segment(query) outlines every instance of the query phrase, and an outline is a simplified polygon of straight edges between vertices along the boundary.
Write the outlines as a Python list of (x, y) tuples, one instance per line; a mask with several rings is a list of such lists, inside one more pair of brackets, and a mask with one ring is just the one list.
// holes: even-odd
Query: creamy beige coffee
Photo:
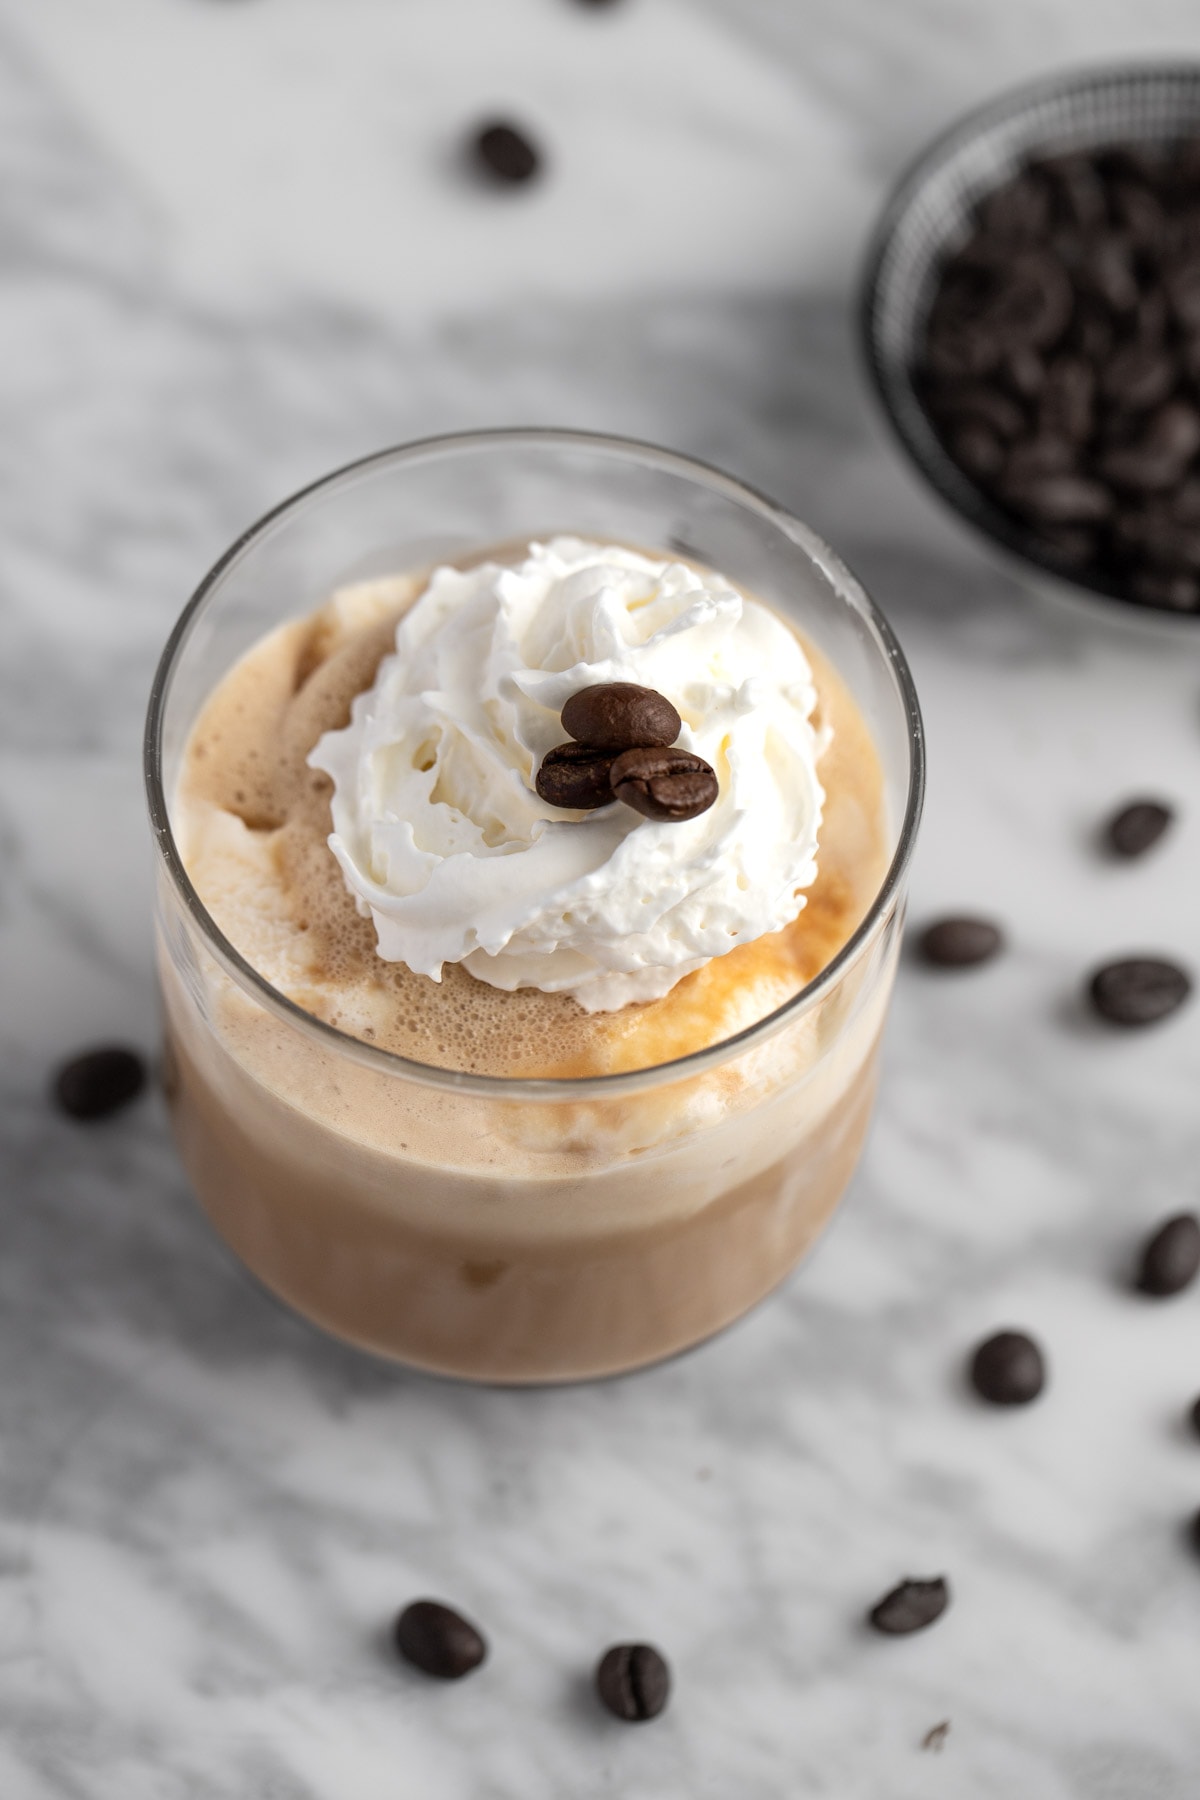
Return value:
[[(785, 1275), (826, 1220), (849, 1177), (865, 1134), (895, 946), (891, 925), (823, 998), (766, 1040), (710, 1069), (612, 1093), (571, 1088), (528, 1096), (431, 1086), (374, 1056), (355, 1061), (338, 1042), (279, 1019), (203, 958), (191, 983), (163, 959), (177, 1129), (195, 1187), (218, 1228), (266, 1285), (326, 1327), (362, 1345), (431, 1369), (503, 1381), (564, 1379), (625, 1369), (682, 1348), (737, 1316)], [(373, 1049), (463, 1075), (563, 1079), (652, 1069), (726, 1040), (789, 1001), (829, 963), (865, 918), (884, 878), (888, 844), (879, 756), (839, 673), (808, 642), (822, 803), (815, 874), (792, 921), (709, 959), (655, 997), (592, 1011), (570, 992), (499, 987), (448, 961), (437, 979), (379, 955), (380, 934), (330, 848), (332, 779), (308, 759), (348, 724), (355, 698), (371, 690), (426, 577), (400, 577), (348, 589), (257, 643), (214, 690), (193, 729), (174, 805), (175, 833), (193, 885), (223, 934), (252, 966), (305, 1013)]]

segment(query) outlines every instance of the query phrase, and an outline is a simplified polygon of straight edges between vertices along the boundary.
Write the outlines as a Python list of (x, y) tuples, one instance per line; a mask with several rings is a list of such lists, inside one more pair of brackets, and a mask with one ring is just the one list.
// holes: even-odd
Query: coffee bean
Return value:
[(1102, 483), (1079, 475), (1064, 473), (1052, 476), (1036, 476), (1017, 481), (1004, 481), (1000, 495), (1010, 507), (1039, 523), (1060, 524), (1102, 522), (1113, 512), (1113, 495)]
[(1027, 347), (1020, 347), (1004, 357), (999, 367), (999, 375), (1021, 399), (1028, 400), (1036, 398), (1045, 383), (1045, 364), (1037, 352)]
[(1184, 612), (1200, 610), (1200, 583), (1195, 576), (1175, 573), (1169, 574), (1152, 571), (1143, 571), (1134, 575), (1131, 587), (1136, 598), (1148, 605), (1174, 611)]
[(1084, 567), (1095, 559), (1098, 539), (1095, 533), (1080, 527), (1063, 526), (1055, 527), (1040, 526), (1031, 547), (1049, 563), (1067, 569)]
[(1027, 172), (994, 191), (981, 202), (979, 213), (980, 224), (985, 232), (999, 237), (1038, 240), (1046, 235), (1050, 227), (1052, 202), (1050, 188), (1041, 176)]
[(1004, 464), (1004, 485), (1020, 489), (1023, 485), (1037, 483), (1043, 476), (1070, 471), (1077, 462), (1078, 450), (1066, 437), (1046, 433), (1015, 444)]
[(1005, 464), (1005, 454), (1000, 439), (985, 426), (975, 421), (968, 421), (950, 435), (949, 446), (953, 459), (963, 471), (976, 480), (983, 480), (998, 473)]
[(507, 123), (497, 122), (480, 129), (474, 140), (474, 149), (477, 160), (488, 175), (505, 184), (523, 184), (538, 174), (541, 160), (538, 150), (521, 131)]
[(1101, 392), (1110, 402), (1133, 411), (1147, 410), (1166, 400), (1177, 384), (1179, 376), (1178, 367), (1170, 353), (1159, 345), (1136, 342), (1117, 350), (1100, 375)]
[(1139, 857), (1160, 839), (1171, 823), (1174, 816), (1172, 808), (1160, 802), (1149, 800), (1131, 802), (1119, 810), (1109, 821), (1107, 827), (1108, 843), (1115, 854), (1123, 858)]
[(635, 748), (623, 752), (613, 763), (610, 776), (613, 791), (620, 800), (648, 818), (657, 821), (685, 821), (698, 816), (712, 806), (719, 793), (717, 777), (711, 767), (703, 758), (682, 750), (666, 748), (652, 749)]
[(1192, 1548), (1200, 1554), (1200, 1510), (1192, 1516), (1188, 1526), (1188, 1535)]
[(930, 395), (930, 406), (939, 418), (948, 423), (958, 420), (982, 423), (1001, 438), (1014, 438), (1025, 429), (1026, 417), (1023, 408), (1008, 394), (1000, 388), (977, 382), (973, 383), (959, 383)]
[(567, 809), (595, 810), (612, 804), (616, 798), (610, 783), (610, 774), (614, 758), (613, 753), (585, 744), (570, 742), (559, 745), (547, 752), (540, 765), (535, 782), (537, 794), (550, 805)]
[(1189, 461), (1200, 447), (1200, 412), (1189, 402), (1175, 399), (1151, 413), (1141, 437), (1126, 447), (1110, 451), (1100, 460), (1099, 469), (1104, 478), (1118, 486), (1141, 492), (1156, 492), (1172, 487), (1180, 480)]
[(670, 1688), (670, 1669), (659, 1651), (650, 1644), (617, 1644), (606, 1651), (596, 1669), (596, 1689), (602, 1703), (617, 1718), (625, 1722), (642, 1722), (660, 1715), (667, 1704)]
[(1044, 1360), (1038, 1345), (1027, 1335), (1014, 1331), (1003, 1331), (980, 1344), (975, 1351), (971, 1363), (971, 1380), (978, 1394), (991, 1404), (1006, 1406), (1027, 1404), (1039, 1396), (1043, 1389), (1045, 1380)]
[(487, 1655), (486, 1641), (477, 1628), (454, 1609), (438, 1601), (423, 1599), (410, 1603), (398, 1616), (394, 1628), (394, 1641), (399, 1654), (410, 1663), (430, 1676), (445, 1680), (458, 1680), (480, 1665)]
[(968, 967), (988, 961), (1003, 948), (1003, 935), (999, 927), (985, 919), (969, 916), (951, 916), (939, 920), (926, 927), (918, 939), (918, 949), (926, 962), (941, 967)]
[(1192, 1429), (1196, 1436), (1200, 1438), (1200, 1396), (1198, 1396), (1189, 1410), (1189, 1417)]
[(134, 1050), (115, 1046), (102, 1046), (75, 1056), (60, 1067), (53, 1080), (53, 1094), (62, 1111), (80, 1121), (96, 1120), (118, 1111), (137, 1097), (145, 1086), (147, 1075), (144, 1059)]
[(595, 685), (581, 690), (568, 700), (562, 709), (562, 725), (571, 738), (599, 749), (617, 752), (640, 747), (645, 748), (665, 747), (674, 744), (682, 728), (680, 715), (670, 701), (656, 691), (630, 683), (618, 682)]
[(1088, 362), (1078, 356), (1065, 355), (1054, 358), (1048, 365), (1038, 404), (1038, 431), (1046, 437), (1061, 437), (1078, 444), (1090, 435), (1093, 429), (1096, 382), (1095, 372)]
[(939, 1618), (947, 1608), (950, 1598), (948, 1584), (943, 1577), (926, 1580), (907, 1579), (880, 1600), (871, 1610), (868, 1616), (869, 1622), (875, 1630), (888, 1635), (904, 1635), (927, 1627)]
[(1166, 1220), (1143, 1245), (1136, 1285), (1143, 1294), (1156, 1297), (1172, 1296), (1190, 1285), (1200, 1270), (1200, 1221), (1192, 1213), (1184, 1213)]
[(1179, 966), (1161, 959), (1137, 957), (1115, 961), (1098, 969), (1091, 978), (1088, 989), (1094, 1010), (1107, 1021), (1124, 1027), (1142, 1027), (1159, 1021), (1177, 1010), (1190, 994), (1192, 984), (1189, 975)]

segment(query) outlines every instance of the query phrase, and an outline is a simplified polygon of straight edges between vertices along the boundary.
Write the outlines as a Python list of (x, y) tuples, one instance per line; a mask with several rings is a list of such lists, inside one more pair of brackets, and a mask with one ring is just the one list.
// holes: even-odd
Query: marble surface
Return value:
[[(635, 0), (595, 13), (559, 0), (0, 0), (0, 948), (4, 1202), (0, 1291), (0, 1794), (7, 1800), (561, 1800), (771, 1800), (786, 1794), (845, 1800), (1184, 1800), (1200, 1791), (1200, 1568), (1183, 1532), (1200, 1499), (1200, 1448), (1182, 1418), (1200, 1383), (1200, 1298), (1152, 1305), (1127, 1291), (1131, 1252), (1148, 1223), (1200, 1199), (1200, 1005), (1144, 1037), (1104, 1036), (1078, 1009), (1080, 979), (1096, 958), (1142, 946), (1200, 961), (1200, 635), (1073, 610), (1025, 592), (934, 506), (900, 465), (862, 391), (846, 307), (863, 234), (893, 171), (936, 127), (985, 90), (1052, 64), (1129, 49), (1200, 51), (1191, 0), (1146, 0), (1136, 9), (1043, 0), (956, 6), (937, 0)], [(725, 1338), (658, 1372), (573, 1392), (483, 1393), (396, 1373), (324, 1341), (257, 1294), (222, 1255), (190, 1202), (156, 1099), (89, 1131), (53, 1116), (46, 1073), (81, 1042), (156, 1036), (138, 747), (145, 692), (162, 639), (200, 572), (260, 509), (328, 466), (389, 441), (470, 424), (552, 422), (644, 435), (720, 462), (793, 505), (836, 543), (890, 611), (914, 663), (932, 745), (929, 808), (914, 879), (914, 916), (977, 905), (1007, 921), (1012, 953), (961, 979), (902, 969), (877, 1126), (847, 1204), (816, 1255), (780, 1295)], [(391, 1611), (420, 1591), (454, 1598), (488, 1627), (493, 1658), (463, 1687), (437, 1690), (395, 1665), (383, 1643)], [(454, 164), (463, 126), (493, 108), (526, 117), (552, 149), (552, 178), (529, 196), (483, 197)], [(597, 1651), (626, 1634), (660, 1642), (676, 1666), (676, 1699), (661, 1722), (626, 1732), (598, 1713), (587, 1687)], [(1013, 1322), (1045, 1339), (1053, 1382), (1039, 1406), (1009, 1417), (971, 1403), (960, 1370), (978, 1336)], [(1144, 865), (1113, 869), (1093, 849), (1096, 820), (1140, 787), (1178, 798), (1180, 826)], [(923, 1637), (889, 1643), (863, 1631), (864, 1607), (904, 1573), (949, 1575), (953, 1610)]]

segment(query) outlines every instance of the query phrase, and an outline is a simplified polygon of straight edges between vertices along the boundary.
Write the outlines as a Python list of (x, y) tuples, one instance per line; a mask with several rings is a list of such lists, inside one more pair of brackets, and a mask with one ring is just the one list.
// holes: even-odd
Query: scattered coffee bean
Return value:
[(1014, 1331), (1005, 1331), (992, 1336), (977, 1347), (971, 1362), (971, 1381), (978, 1394), (991, 1404), (1005, 1406), (1024, 1405), (1037, 1398), (1043, 1390), (1045, 1379), (1044, 1359), (1038, 1346), (1028, 1335)]
[(967, 916), (940, 919), (924, 929), (917, 941), (920, 954), (927, 963), (942, 967), (965, 967), (980, 964), (993, 958), (1003, 948), (1003, 935), (996, 925), (984, 919)]
[(474, 140), (474, 152), (479, 163), (490, 176), (503, 183), (516, 185), (527, 182), (537, 174), (541, 160), (538, 150), (522, 132), (509, 124), (496, 122), (480, 130)]
[(77, 1055), (59, 1068), (53, 1080), (53, 1093), (61, 1109), (76, 1120), (91, 1121), (110, 1115), (128, 1104), (140, 1094), (146, 1083), (147, 1072), (144, 1060), (137, 1052), (123, 1047), (103, 1046)]
[(1200, 1553), (1200, 1511), (1197, 1511), (1190, 1520), (1188, 1528), (1188, 1535), (1193, 1549)]
[(1150, 800), (1141, 800), (1126, 805), (1111, 818), (1107, 826), (1107, 840), (1113, 852), (1122, 858), (1131, 859), (1141, 856), (1161, 838), (1173, 820), (1173, 810), (1169, 805)]
[(626, 1722), (641, 1722), (659, 1716), (666, 1706), (670, 1688), (669, 1667), (660, 1652), (652, 1646), (644, 1644), (621, 1644), (609, 1648), (599, 1662), (596, 1672), (596, 1689), (602, 1703), (617, 1718)]
[(614, 803), (616, 798), (610, 782), (610, 773), (614, 759), (613, 753), (587, 744), (571, 742), (559, 745), (546, 753), (539, 768), (535, 783), (537, 794), (549, 804), (567, 809), (594, 810)]
[(561, 718), (563, 727), (571, 738), (599, 749), (617, 752), (635, 748), (655, 748), (673, 745), (683, 727), (680, 715), (670, 701), (654, 690), (628, 683), (620, 682), (595, 685), (581, 690), (571, 697), (562, 708)]
[(1198, 1437), (1200, 1437), (1200, 1396), (1198, 1396), (1189, 1410), (1189, 1417), (1193, 1432)]
[(1178, 1009), (1190, 995), (1192, 984), (1189, 975), (1177, 965), (1160, 959), (1137, 957), (1112, 962), (1098, 969), (1091, 978), (1088, 990), (1094, 1010), (1108, 1022), (1125, 1027), (1141, 1027), (1160, 1021)]
[(1184, 1213), (1168, 1219), (1151, 1236), (1143, 1246), (1136, 1285), (1140, 1292), (1157, 1297), (1172, 1296), (1190, 1285), (1200, 1270), (1200, 1222), (1194, 1214)]
[(400, 1656), (428, 1675), (445, 1680), (458, 1680), (483, 1663), (487, 1653), (486, 1641), (476, 1627), (452, 1608), (438, 1601), (423, 1599), (409, 1604), (398, 1616), (394, 1629), (394, 1641)]
[(615, 759), (610, 774), (611, 787), (617, 798), (648, 818), (657, 821), (685, 821), (698, 816), (710, 808), (718, 797), (719, 787), (715, 772), (703, 758), (680, 749), (665, 748), (653, 749), (634, 748), (625, 751)]
[(926, 1580), (907, 1579), (889, 1593), (872, 1608), (868, 1616), (869, 1622), (875, 1630), (888, 1635), (904, 1635), (924, 1628), (936, 1621), (946, 1609), (950, 1598), (948, 1584), (943, 1577)]
[(927, 1731), (921, 1741), (921, 1749), (929, 1751), (934, 1751), (940, 1753), (943, 1749), (951, 1728), (950, 1720), (943, 1720), (936, 1724)]

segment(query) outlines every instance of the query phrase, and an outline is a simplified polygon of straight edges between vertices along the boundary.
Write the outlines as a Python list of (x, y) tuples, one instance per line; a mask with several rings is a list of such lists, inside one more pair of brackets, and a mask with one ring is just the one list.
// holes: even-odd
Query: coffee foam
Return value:
[(173, 813), (181, 854), (200, 897), (225, 935), (263, 976), (308, 1013), (368, 1042), (425, 1064), (497, 1075), (580, 1076), (653, 1066), (723, 1040), (781, 1006), (824, 967), (864, 917), (882, 880), (885, 864), (882, 779), (877, 753), (861, 715), (831, 665), (805, 642), (820, 697), (821, 723), (832, 727), (832, 741), (819, 767), (826, 798), (817, 879), (795, 924), (716, 958), (661, 999), (591, 1016), (567, 995), (492, 988), (452, 965), (439, 983), (378, 957), (371, 920), (360, 915), (328, 845), (331, 782), (305, 762), (321, 734), (345, 726), (353, 697), (371, 684), (380, 661), (392, 648), (396, 621), (420, 590), (417, 578), (397, 577), (345, 589), (312, 616), (284, 625), (254, 646), (216, 688), (200, 715), (188, 748)]

